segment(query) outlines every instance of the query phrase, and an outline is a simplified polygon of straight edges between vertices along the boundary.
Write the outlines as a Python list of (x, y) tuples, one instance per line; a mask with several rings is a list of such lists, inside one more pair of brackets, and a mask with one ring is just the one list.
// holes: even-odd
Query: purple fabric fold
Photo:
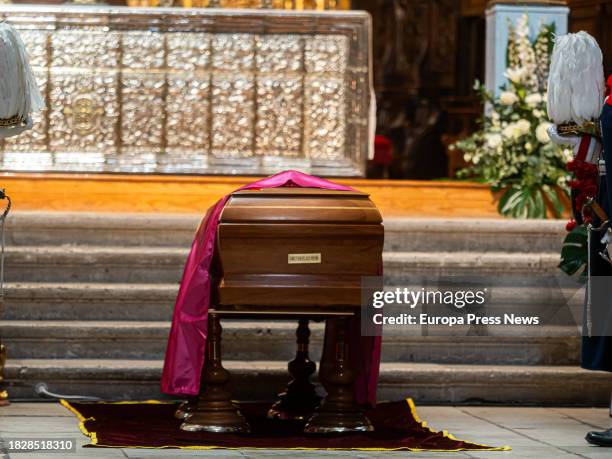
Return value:
[[(162, 392), (172, 395), (193, 396), (199, 393), (207, 336), (208, 314), (211, 303), (212, 286), (211, 281), (213, 255), (216, 247), (216, 234), (220, 215), (230, 195), (226, 195), (208, 210), (198, 228), (184, 269), (174, 310), (173, 319), (166, 352), (161, 384)], [(355, 390), (358, 403), (372, 406), (376, 405), (376, 389), (378, 380), (381, 346), (381, 337), (361, 337), (359, 323), (351, 327), (352, 362), (357, 375)], [(353, 188), (295, 171), (286, 171), (243, 186), (238, 190), (283, 187), (303, 187), (347, 191), (354, 191)]]

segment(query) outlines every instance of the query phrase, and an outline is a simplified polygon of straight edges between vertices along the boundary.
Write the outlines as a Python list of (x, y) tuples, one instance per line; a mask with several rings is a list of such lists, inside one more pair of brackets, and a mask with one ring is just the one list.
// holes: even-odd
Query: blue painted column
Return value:
[(506, 2), (492, 2), (486, 11), (486, 65), (485, 84), (488, 91), (498, 96), (500, 87), (508, 81), (503, 75), (506, 69), (506, 55), (509, 26), (514, 25), (524, 14), (528, 14), (530, 32), (532, 40), (536, 37), (542, 23), (549, 24), (554, 23), (556, 27), (556, 35), (562, 35), (567, 33), (569, 8), (561, 2), (544, 1), (540, 3), (532, 1), (510, 1)]

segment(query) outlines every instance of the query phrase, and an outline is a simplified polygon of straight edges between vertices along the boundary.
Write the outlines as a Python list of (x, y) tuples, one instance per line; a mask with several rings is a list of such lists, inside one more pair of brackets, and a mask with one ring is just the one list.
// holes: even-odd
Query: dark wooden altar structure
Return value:
[(390, 138), (394, 146), (394, 159), (389, 169), (389, 178), (428, 179), (452, 175), (463, 164), (460, 155), (446, 151), (448, 145), (471, 132), (482, 109), (472, 89), (475, 78), (483, 79), (485, 31), (484, 16), (485, 0), (352, 0), (352, 8), (367, 10), (373, 17), (374, 73), (375, 90), (377, 97), (377, 132)]
[(609, 26), (612, 21), (612, 0), (569, 0), (568, 4), (571, 10), (569, 27), (571, 32), (576, 32), (581, 30), (585, 30), (596, 38), (602, 50), (604, 59), (604, 71), (606, 75), (612, 73), (612, 31)]
[[(301, 188), (279, 188), (237, 192), (232, 195), (221, 216), (217, 236), (217, 251), (222, 277), (219, 281), (213, 309), (209, 311), (209, 332), (206, 357), (202, 378), (202, 390), (197, 403), (178, 415), (187, 417), (181, 428), (188, 431), (245, 432), (250, 428), (233, 404), (226, 386), (230, 376), (222, 365), (220, 320), (234, 318), (299, 320), (296, 357), (288, 366), (293, 378), (284, 394), (270, 409), (269, 416), (285, 419), (309, 419), (304, 431), (313, 433), (368, 431), (373, 427), (354, 401), (354, 373), (349, 363), (349, 321), (360, 315), (363, 276), (377, 276), (380, 272), (384, 234), (380, 213), (365, 193)], [(316, 369), (308, 354), (308, 320), (331, 320), (334, 331), (326, 339), (324, 355), (332, 355), (330, 362), (321, 362), (319, 377), (328, 395), (315, 412), (319, 399), (309, 379)]]

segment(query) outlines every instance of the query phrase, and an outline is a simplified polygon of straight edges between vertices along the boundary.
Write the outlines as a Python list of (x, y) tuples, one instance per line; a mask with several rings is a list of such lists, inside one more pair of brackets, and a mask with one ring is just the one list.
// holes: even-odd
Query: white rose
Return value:
[(499, 100), (502, 105), (512, 105), (517, 102), (518, 102), (519, 99), (517, 95), (512, 92), (508, 91), (503, 91), (500, 95)]
[(530, 107), (535, 107), (543, 101), (542, 95), (538, 93), (534, 93), (526, 96), (525, 101)]
[(531, 129), (531, 124), (528, 120), (524, 119), (520, 119), (515, 123), (517, 128), (520, 133), (520, 135), (525, 135), (529, 133)]
[(518, 67), (520, 68), (508, 68), (504, 74), (504, 76), (514, 83), (519, 84), (523, 82), (526, 76), (526, 70), (527, 69), (523, 68)]
[(520, 137), (529, 133), (531, 128), (531, 124), (526, 119), (521, 119), (513, 123), (509, 123), (502, 131), (502, 135), (507, 138), (514, 139), (516, 140)]
[(550, 137), (548, 134), (548, 130), (551, 125), (552, 124), (548, 122), (544, 122), (540, 124), (539, 124), (537, 128), (536, 129), (536, 137), (539, 142), (543, 143), (547, 143), (551, 141)]
[(562, 154), (565, 160), (565, 162), (571, 161), (573, 158), (573, 150), (567, 148), (562, 150)]
[(519, 137), (521, 135), (520, 134), (517, 128), (516, 123), (509, 123), (502, 131), (502, 135), (507, 138), (511, 139), (515, 139)]
[(487, 146), (492, 149), (495, 149), (502, 144), (502, 138), (500, 134), (491, 134), (487, 136)]

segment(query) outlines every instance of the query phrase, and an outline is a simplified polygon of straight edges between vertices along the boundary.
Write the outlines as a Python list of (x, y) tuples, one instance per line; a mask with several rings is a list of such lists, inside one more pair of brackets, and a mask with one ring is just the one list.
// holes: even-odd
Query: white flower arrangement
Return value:
[(502, 91), (500, 95), (499, 100), (502, 105), (512, 105), (517, 102), (519, 101), (519, 99), (517, 95), (513, 92), (509, 91)]
[(481, 129), (468, 138), (456, 143), (454, 147), (462, 150), (469, 167), (459, 172), (460, 177), (475, 177), (491, 185), (494, 190), (503, 192), (498, 207), (501, 214), (517, 218), (546, 218), (550, 209), (555, 217), (560, 217), (565, 209), (562, 197), (566, 195), (569, 177), (564, 165), (571, 157), (571, 152), (563, 150), (550, 141), (547, 130), (550, 125), (546, 108), (546, 88), (554, 30), (554, 25), (541, 25), (536, 40), (532, 43), (529, 38), (528, 16), (524, 14), (514, 26), (510, 25), (507, 53), (507, 69), (505, 74), (510, 82), (503, 87), (499, 97), (495, 98), (477, 81), (475, 87), (488, 107), (481, 121)]

